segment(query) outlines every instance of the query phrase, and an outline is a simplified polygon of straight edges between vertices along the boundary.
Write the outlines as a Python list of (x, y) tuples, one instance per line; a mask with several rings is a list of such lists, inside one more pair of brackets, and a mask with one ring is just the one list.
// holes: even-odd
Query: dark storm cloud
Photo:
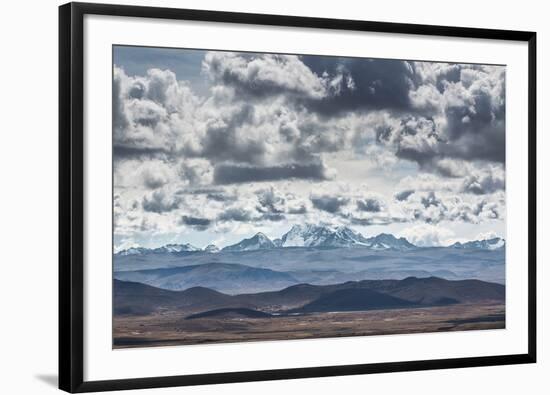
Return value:
[(284, 207), (285, 199), (281, 197), (276, 195), (275, 190), (272, 188), (261, 190), (256, 192), (259, 204), (257, 208), (258, 211), (264, 213), (270, 213), (279, 214), (284, 212)]
[(314, 196), (310, 197), (311, 202), (317, 209), (325, 211), (330, 213), (334, 213), (339, 212), (342, 207), (349, 203), (349, 198), (338, 196), (320, 195), (322, 196)]
[(296, 215), (300, 214), (304, 214), (308, 211), (305, 205), (301, 205), (301, 206), (294, 208), (292, 208), (288, 209), (288, 214), (292, 214)]
[(435, 192), (431, 191), (425, 196), (421, 198), (421, 202), (424, 207), (427, 208), (434, 206), (434, 207), (443, 206), (443, 204), (441, 200), (435, 195)]
[(498, 207), (494, 202), (490, 202), (484, 199), (477, 204), (472, 211), (474, 215), (478, 217), (484, 215), (492, 219), (496, 219), (500, 218), (500, 215)]
[(228, 193), (228, 192), (221, 188), (191, 188), (189, 189), (183, 189), (177, 192), (178, 195), (204, 195), (208, 200), (212, 200), (218, 202), (232, 202), (236, 200), (236, 196), (233, 194)]
[(188, 216), (185, 215), (180, 218), (180, 223), (191, 227), (197, 230), (202, 231), (206, 230), (212, 223), (211, 219), (198, 217)]
[(436, 125), (432, 118), (417, 118), (407, 117), (401, 121), (400, 136), (399, 134), (396, 156), (416, 162), (423, 166), (425, 166), (433, 160), (437, 155), (438, 144), (443, 141), (438, 133)]
[(286, 219), (285, 215), (281, 213), (267, 212), (262, 214), (258, 216), (255, 216), (250, 212), (242, 208), (230, 208), (222, 213), (217, 217), (217, 221), (222, 222), (229, 222), (233, 221), (238, 222), (255, 222), (268, 221), (275, 222), (282, 221)]
[(505, 158), (505, 77), (503, 68), (498, 76), (493, 75), (486, 69), (481, 66), (468, 68), (462, 67), (460, 81), (455, 84), (447, 84), (445, 94), (447, 101), (445, 112), (447, 123), (447, 133), (450, 139), (457, 146), (459, 155), (465, 159), (483, 159), (503, 163)]
[(241, 208), (230, 208), (225, 211), (218, 216), (218, 220), (224, 222), (230, 221), (243, 222), (249, 222), (252, 218), (251, 214), (247, 211)]
[(455, 134), (456, 139), (448, 144), (442, 146), (441, 152), (444, 156), (455, 157), (467, 160), (482, 160), (505, 163), (505, 124), (504, 119), (496, 119), (484, 124), (480, 122), (475, 126), (471, 125), (465, 126), (461, 125), (455, 118), (455, 116), (448, 114), (447, 119), (449, 123), (449, 130), (460, 130), (460, 134)]
[(436, 165), (439, 160), (447, 158), (466, 160), (480, 160), (504, 163), (505, 159), (505, 87), (504, 68), (457, 64), (452, 65), (422, 62), (414, 62), (412, 66), (414, 76), (408, 92), (412, 108), (399, 111), (389, 106), (384, 107), (396, 117), (401, 119), (399, 127), (382, 125), (376, 129), (377, 140), (394, 146), (396, 156), (419, 164), (425, 171), (436, 172), (444, 176), (453, 177), (457, 176)]
[[(214, 183), (223, 184), (290, 179), (326, 180), (327, 172), (320, 164), (304, 165), (273, 165), (272, 158), (284, 157), (286, 162), (314, 163), (317, 154), (325, 152), (340, 152), (348, 149), (356, 131), (344, 132), (345, 126), (340, 126), (340, 117), (354, 112), (381, 110), (393, 121), (372, 126), (378, 141), (399, 158), (418, 163), (423, 170), (451, 177), (457, 176), (437, 164), (443, 158), (504, 162), (504, 76), (501, 81), (484, 68), (467, 65), (446, 65), (440, 68), (434, 63), (423, 62), (424, 73), (436, 75), (431, 77), (422, 76), (419, 64), (396, 60), (305, 56), (294, 57), (234, 54), (225, 56), (213, 55), (209, 71), (214, 75), (214, 81), (224, 87), (246, 86), (250, 95), (256, 89), (264, 89), (266, 93), (287, 96), (280, 114), (266, 116), (263, 105), (256, 101), (235, 99), (230, 95), (225, 100), (233, 101), (231, 111), (213, 115), (208, 119), (195, 119), (204, 129), (193, 138), (184, 137), (182, 145), (170, 144), (187, 128), (172, 122), (171, 113), (193, 114), (195, 107), (186, 103), (194, 102), (177, 82), (176, 75), (168, 70), (152, 70), (143, 77), (127, 77), (122, 70), (116, 71), (113, 86), (114, 161), (130, 157), (146, 161), (152, 158), (171, 159), (184, 157), (207, 160), (208, 168), (182, 166), (182, 174), (192, 184), (209, 184), (214, 176)], [(272, 140), (262, 133), (249, 135), (246, 128), (261, 128), (270, 123), (275, 127)], [(297, 116), (299, 122), (279, 122), (286, 114)], [(330, 123), (321, 121), (309, 112), (331, 117)], [(250, 166), (226, 165), (222, 163), (245, 164)], [(480, 189), (472, 188), (470, 192), (479, 194)], [(295, 111), (304, 111), (305, 116), (300, 116)], [(143, 133), (143, 127), (151, 133)]]
[(135, 158), (143, 160), (147, 160), (152, 159), (158, 157), (163, 157), (170, 153), (163, 149), (157, 148), (139, 147), (141, 146), (123, 145), (114, 143), (113, 146), (113, 159), (116, 161), (126, 159), (133, 159)]
[(129, 123), (128, 120), (124, 114), (124, 104), (121, 98), (121, 82), (120, 77), (117, 72), (113, 77), (112, 94), (112, 104), (113, 122), (114, 134), (121, 134), (123, 130), (127, 127)]
[(166, 182), (163, 180), (159, 178), (156, 178), (148, 176), (144, 178), (144, 182), (145, 186), (149, 189), (155, 189), (159, 188), (165, 184)]
[(311, 70), (300, 61), (299, 57), (292, 55), (234, 53), (224, 52), (207, 52), (202, 65), (203, 71), (214, 83), (233, 88), (238, 97), (247, 101), (265, 98), (276, 95), (316, 97), (322, 96), (325, 92), (322, 82)]
[(375, 217), (363, 218), (354, 216), (350, 214), (340, 214), (340, 217), (347, 220), (350, 224), (360, 226), (385, 225), (391, 224), (392, 223), (396, 223), (407, 222), (406, 219), (397, 217)]
[(180, 203), (179, 199), (170, 197), (165, 194), (162, 190), (154, 191), (150, 196), (144, 196), (142, 202), (142, 206), (144, 211), (157, 213), (162, 213), (169, 212), (178, 208)]
[(184, 161), (181, 165), (179, 169), (179, 174), (182, 179), (187, 181), (191, 186), (206, 184), (210, 183), (212, 169), (208, 161), (202, 160), (197, 161)]
[(276, 222), (281, 221), (286, 219), (286, 218), (283, 214), (271, 213), (266, 213), (261, 216), (261, 220), (271, 221)]
[(472, 103), (467, 103), (463, 106), (450, 107), (446, 110), (447, 128), (451, 144), (447, 144), (441, 147), (443, 155), (453, 156), (468, 160), (477, 159), (505, 163), (505, 117), (504, 105), (496, 109), (490, 104), (491, 99), (488, 92), (476, 92)]
[(207, 127), (206, 133), (201, 143), (202, 147), (200, 151), (192, 154), (197, 156), (207, 158), (214, 162), (233, 161), (237, 160), (242, 163), (256, 163), (262, 159), (268, 147), (267, 142), (261, 139), (245, 138), (239, 133), (239, 128), (246, 124), (250, 124), (253, 120), (255, 108), (252, 104), (243, 104), (238, 111), (229, 116), (224, 116), (224, 122), (213, 123)]
[(223, 189), (219, 188), (200, 187), (198, 188), (185, 188), (178, 191), (177, 192), (178, 195), (187, 195), (185, 194), (194, 195), (205, 195), (213, 193), (224, 193)]
[(449, 208), (440, 198), (436, 196), (435, 192), (432, 191), (421, 197), (419, 202), (422, 206), (422, 208), (413, 209), (413, 218), (416, 220), (423, 221), (429, 224), (435, 224), (445, 220), (454, 220), (461, 211), (455, 207)]
[(206, 195), (207, 199), (219, 202), (231, 202), (236, 200), (236, 196), (230, 196), (223, 193), (209, 193)]
[(376, 137), (378, 142), (386, 144), (393, 144), (395, 147), (395, 155), (400, 158), (416, 162), (422, 167), (426, 169), (431, 169), (433, 160), (438, 157), (440, 143), (444, 142), (433, 118), (427, 117), (406, 116), (400, 120), (399, 126), (395, 128), (385, 127), (377, 129), (377, 133)]
[(250, 100), (282, 95), (322, 115), (332, 116), (347, 111), (359, 111), (377, 109), (400, 110), (411, 110), (411, 104), (408, 93), (413, 84), (414, 70), (409, 62), (397, 60), (314, 56), (304, 56), (208, 52), (203, 63), (203, 70), (215, 83), (234, 88), (239, 98)]
[(466, 177), (463, 183), (462, 188), (463, 192), (472, 193), (478, 195), (490, 194), (495, 192), (500, 191), (505, 189), (505, 184), (504, 173), (500, 176), (492, 173), (486, 173), (488, 174), (476, 175), (471, 175)]
[(373, 218), (361, 218), (350, 216), (346, 216), (348, 217), (345, 217), (351, 224), (359, 226), (368, 226), (375, 225), (375, 222)]
[(408, 199), (415, 191), (411, 189), (409, 190), (404, 190), (395, 194), (394, 197), (399, 201), (404, 201)]
[(369, 212), (380, 212), (382, 209), (382, 204), (379, 200), (372, 198), (369, 198), (365, 199), (357, 200), (357, 208), (362, 211)]
[(400, 111), (410, 109), (411, 105), (409, 97), (409, 91), (412, 84), (413, 70), (410, 64), (405, 61), (381, 59), (347, 58), (310, 56), (301, 56), (302, 60), (312, 71), (321, 76), (325, 73), (329, 75), (336, 75), (340, 73), (351, 78), (353, 84), (342, 84), (337, 94), (327, 96), (319, 100), (311, 100), (306, 103), (309, 108), (322, 114), (331, 116), (346, 111), (356, 111), (378, 109), (396, 110)]
[(230, 184), (252, 182), (273, 181), (289, 179), (299, 179), (322, 180), (327, 180), (326, 169), (321, 163), (308, 165), (292, 164), (278, 166), (264, 167), (243, 166), (233, 165), (219, 165), (214, 168), (214, 183), (219, 184)]

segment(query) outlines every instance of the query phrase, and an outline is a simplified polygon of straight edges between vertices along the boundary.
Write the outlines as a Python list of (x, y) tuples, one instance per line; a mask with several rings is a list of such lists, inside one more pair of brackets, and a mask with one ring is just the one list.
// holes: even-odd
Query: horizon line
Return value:
[[(231, 246), (241, 243), (244, 240), (253, 238), (260, 234), (264, 236), (272, 242), (275, 240), (280, 239), (292, 229), (297, 226), (307, 226), (309, 225), (319, 227), (325, 227), (333, 229), (342, 228), (347, 228), (359, 234), (363, 237), (365, 237), (362, 233), (344, 225), (337, 226), (323, 225), (318, 225), (307, 223), (302, 225), (296, 224), (291, 226), (289, 230), (285, 232), (279, 237), (271, 238), (261, 231), (253, 233), (252, 235), (243, 237), (240, 241), (223, 246), (223, 247), (213, 242), (208, 243), (203, 247), (199, 247), (196, 245), (189, 242), (177, 242), (160, 244), (153, 247), (146, 247), (139, 245), (124, 248), (117, 251), (116, 250), (113, 244), (113, 255), (115, 255), (128, 250), (140, 248), (150, 250), (158, 249), (163, 247), (170, 246), (189, 245), (200, 250), (198, 251), (204, 251), (207, 247), (212, 245), (218, 248), (220, 251), (225, 248)], [(395, 234), (386, 232), (381, 232), (375, 235), (366, 237), (368, 239), (377, 237), (381, 235), (389, 235), (394, 237), (397, 239), (404, 239), (409, 243), (418, 248), (426, 248), (449, 247), (458, 243), (462, 244), (470, 242), (491, 240), (498, 238), (506, 241), (506, 239), (497, 235), (491, 238), (477, 239), (471, 239), (460, 241), (456, 240), (446, 245), (440, 245), (420, 246), (413, 243), (403, 236), (396, 236)], [(290, 247), (277, 247), (280, 248), (292, 248)]]

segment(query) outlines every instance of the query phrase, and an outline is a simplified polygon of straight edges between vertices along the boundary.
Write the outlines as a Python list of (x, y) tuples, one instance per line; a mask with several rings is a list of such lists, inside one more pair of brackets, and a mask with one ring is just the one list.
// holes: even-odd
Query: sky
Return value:
[(115, 46), (113, 52), (113, 205), (115, 252), (133, 246), (155, 247), (170, 243), (190, 243), (200, 248), (212, 243), (223, 247), (260, 232), (277, 239), (295, 224), (310, 223), (329, 226), (348, 226), (368, 237), (383, 232), (401, 236), (418, 245), (429, 246), (505, 235), (505, 66), (398, 60)]

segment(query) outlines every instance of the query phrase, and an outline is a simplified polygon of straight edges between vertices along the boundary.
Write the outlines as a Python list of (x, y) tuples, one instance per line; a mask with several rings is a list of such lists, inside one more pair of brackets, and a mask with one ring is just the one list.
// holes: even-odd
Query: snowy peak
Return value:
[(187, 244), (167, 244), (161, 247), (156, 248), (134, 247), (116, 253), (116, 255), (122, 256), (135, 255), (140, 255), (160, 253), (181, 253), (201, 251), (201, 249), (190, 244), (186, 243)]
[(382, 233), (378, 235), (367, 239), (367, 244), (369, 248), (377, 250), (393, 249), (398, 250), (407, 250), (415, 248), (415, 246), (403, 237), (397, 238), (391, 234)]
[(154, 252), (167, 253), (191, 252), (196, 251), (200, 251), (201, 249), (192, 245), (188, 243), (184, 244), (168, 244), (162, 247), (157, 248), (153, 250)]
[(250, 251), (266, 249), (271, 249), (276, 247), (274, 243), (263, 233), (260, 232), (250, 238), (244, 239), (238, 243), (228, 246), (222, 249), (222, 251)]
[(224, 248), (222, 251), (247, 251), (278, 248), (293, 247), (347, 248), (360, 247), (369, 248), (377, 250), (392, 249), (405, 250), (415, 248), (413, 244), (409, 243), (405, 238), (397, 238), (390, 234), (382, 234), (367, 239), (362, 234), (344, 226), (333, 228), (320, 225), (305, 224), (303, 225), (295, 225), (279, 239), (271, 240), (262, 233), (258, 233), (250, 238), (244, 239), (240, 242)]
[(499, 237), (496, 237), (491, 239), (477, 240), (467, 242), (463, 243), (457, 242), (449, 246), (453, 248), (464, 249), (477, 249), (494, 250), (505, 247), (505, 240)]
[(217, 253), (221, 251), (220, 250), (215, 244), (208, 244), (204, 249), (205, 252), (213, 253)]
[(369, 240), (359, 233), (347, 227), (342, 226), (335, 228), (323, 226), (307, 224), (305, 225), (294, 225), (281, 239), (281, 247), (367, 247), (369, 246)]
[(281, 238), (281, 247), (315, 247), (324, 245), (331, 236), (333, 236), (334, 232), (328, 228), (323, 226), (318, 226), (310, 224), (303, 225), (295, 225), (285, 234)]
[[(375, 250), (392, 250), (405, 251), (418, 248), (403, 237), (396, 238), (393, 234), (383, 233), (367, 238), (360, 233), (344, 226), (332, 227), (320, 225), (304, 224), (294, 226), (280, 238), (272, 240), (260, 231), (250, 238), (246, 238), (235, 244), (226, 247), (220, 250), (216, 245), (211, 244), (202, 249), (189, 244), (168, 244), (164, 246), (152, 249), (141, 247), (133, 247), (119, 252), (115, 255), (122, 256), (152, 254), (156, 253), (179, 254), (185, 254), (197, 252), (216, 253), (223, 251), (234, 251), (232, 252), (263, 250), (290, 247), (348, 248), (355, 248), (360, 247)], [(477, 249), (492, 250), (503, 249), (505, 245), (505, 240), (499, 237), (495, 238), (454, 243), (448, 248), (465, 249)]]
[(116, 255), (124, 256), (135, 255), (140, 255), (146, 253), (149, 249), (141, 247), (132, 247), (118, 252)]

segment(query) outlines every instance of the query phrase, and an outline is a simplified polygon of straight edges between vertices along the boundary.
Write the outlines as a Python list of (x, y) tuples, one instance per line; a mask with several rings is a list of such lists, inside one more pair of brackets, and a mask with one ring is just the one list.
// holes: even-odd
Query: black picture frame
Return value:
[[(536, 38), (536, 32), (453, 27), (288, 16), (118, 5), (79, 3), (69, 3), (59, 7), (59, 388), (70, 393), (225, 383), (393, 372), (531, 363), (536, 362)], [(528, 302), (528, 353), (522, 354), (382, 363), (359, 364), (342, 366), (323, 366), (302, 368), (138, 378), (100, 381), (84, 381), (83, 318), (83, 296), (84, 274), (83, 270), (84, 200), (84, 176), (83, 157), (84, 147), (83, 124), (83, 19), (87, 14), (212, 22), (220, 22), (289, 27), (300, 27), (358, 31), (516, 41), (528, 43), (528, 232)]]

